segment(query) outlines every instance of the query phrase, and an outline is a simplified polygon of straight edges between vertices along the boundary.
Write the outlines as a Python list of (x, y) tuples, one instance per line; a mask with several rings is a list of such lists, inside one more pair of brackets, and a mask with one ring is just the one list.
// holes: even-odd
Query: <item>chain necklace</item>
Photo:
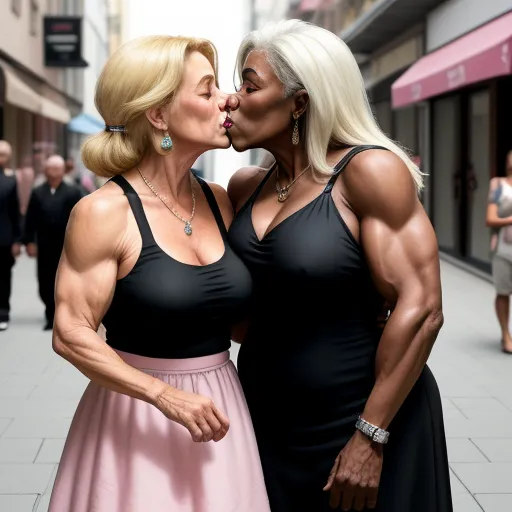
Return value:
[(189, 220), (185, 219), (168, 204), (164, 196), (160, 196), (156, 191), (152, 183), (146, 178), (138, 167), (137, 168), (138, 172), (145, 183), (148, 187), (153, 193), (164, 205), (175, 217), (185, 224), (184, 229), (185, 234), (189, 236), (192, 234), (192, 221), (194, 217), (196, 204), (195, 199), (195, 195), (191, 185), (192, 206), (192, 210), (191, 215)]
[(279, 183), (279, 167), (277, 167), (276, 172), (276, 189), (278, 196), (278, 201), (282, 203), (288, 199), (290, 190), (292, 186), (304, 173), (310, 169), (311, 165), (308, 165), (296, 178), (287, 185), (285, 187), (281, 187)]

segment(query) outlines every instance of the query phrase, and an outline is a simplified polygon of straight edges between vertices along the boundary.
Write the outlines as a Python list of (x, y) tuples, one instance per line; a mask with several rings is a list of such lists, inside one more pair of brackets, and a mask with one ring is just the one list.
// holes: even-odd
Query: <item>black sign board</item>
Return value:
[(46, 16), (44, 19), (44, 39), (45, 65), (48, 67), (87, 67), (87, 63), (82, 57), (81, 51), (82, 35), (82, 18), (74, 16)]

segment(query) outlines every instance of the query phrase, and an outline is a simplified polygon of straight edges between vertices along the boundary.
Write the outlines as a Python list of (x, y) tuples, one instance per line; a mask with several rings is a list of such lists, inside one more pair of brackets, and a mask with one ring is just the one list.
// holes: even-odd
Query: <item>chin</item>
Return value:
[(237, 140), (236, 138), (232, 138), (231, 140), (231, 144), (233, 148), (236, 152), (243, 152), (249, 149), (251, 149), (251, 147), (242, 141)]

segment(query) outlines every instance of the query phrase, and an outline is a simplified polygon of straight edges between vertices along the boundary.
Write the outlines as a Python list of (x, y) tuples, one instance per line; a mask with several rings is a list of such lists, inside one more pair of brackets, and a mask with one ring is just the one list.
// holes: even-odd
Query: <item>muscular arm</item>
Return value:
[(500, 184), (500, 178), (493, 178), (490, 183), (488, 201), (487, 211), (486, 218), (486, 226), (494, 228), (500, 228), (512, 224), (512, 216), (502, 218), (498, 216), (498, 207), (496, 195), (498, 191)]
[(126, 205), (122, 197), (109, 197), (87, 196), (73, 209), (67, 228), (65, 244), (56, 280), (56, 308), (53, 347), (56, 352), (75, 366), (91, 380), (109, 389), (155, 404), (165, 385), (160, 381), (126, 364), (97, 334), (98, 328), (113, 296), (118, 272), (118, 258), (126, 226)]
[(361, 417), (386, 430), (423, 370), (443, 322), (440, 275), (437, 241), (432, 226), (417, 197), (412, 179), (405, 165), (393, 153), (374, 150), (357, 155), (343, 177), (347, 192), (347, 198), (360, 219), (361, 229), (361, 243), (378, 290), (393, 307), (393, 312), (385, 327), (378, 347), (375, 365), (376, 381)]

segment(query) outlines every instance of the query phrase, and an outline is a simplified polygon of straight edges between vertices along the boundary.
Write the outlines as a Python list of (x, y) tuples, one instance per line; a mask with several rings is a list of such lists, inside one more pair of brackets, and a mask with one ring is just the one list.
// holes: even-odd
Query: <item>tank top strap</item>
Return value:
[(271, 167), (258, 185), (237, 213), (238, 216), (241, 212), (254, 203), (259, 194), (277, 166), (277, 163), (274, 163)]
[(330, 193), (337, 179), (341, 174), (352, 159), (358, 154), (364, 151), (372, 149), (376, 149), (389, 150), (383, 146), (373, 145), (360, 145), (362, 146), (357, 146), (348, 151), (333, 169), (333, 174), (325, 188), (323, 193)]
[(200, 185), (204, 193), (210, 208), (213, 214), (218, 226), (221, 233), (222, 237), (225, 242), (227, 241), (227, 230), (221, 212), (214, 194), (207, 182), (199, 176), (193, 172), (194, 177)]
[(143, 207), (140, 197), (130, 183), (121, 175), (117, 175), (110, 179), (110, 180), (118, 185), (123, 191), (128, 200), (130, 206), (138, 226), (142, 240), (142, 247), (148, 247), (156, 244)]

